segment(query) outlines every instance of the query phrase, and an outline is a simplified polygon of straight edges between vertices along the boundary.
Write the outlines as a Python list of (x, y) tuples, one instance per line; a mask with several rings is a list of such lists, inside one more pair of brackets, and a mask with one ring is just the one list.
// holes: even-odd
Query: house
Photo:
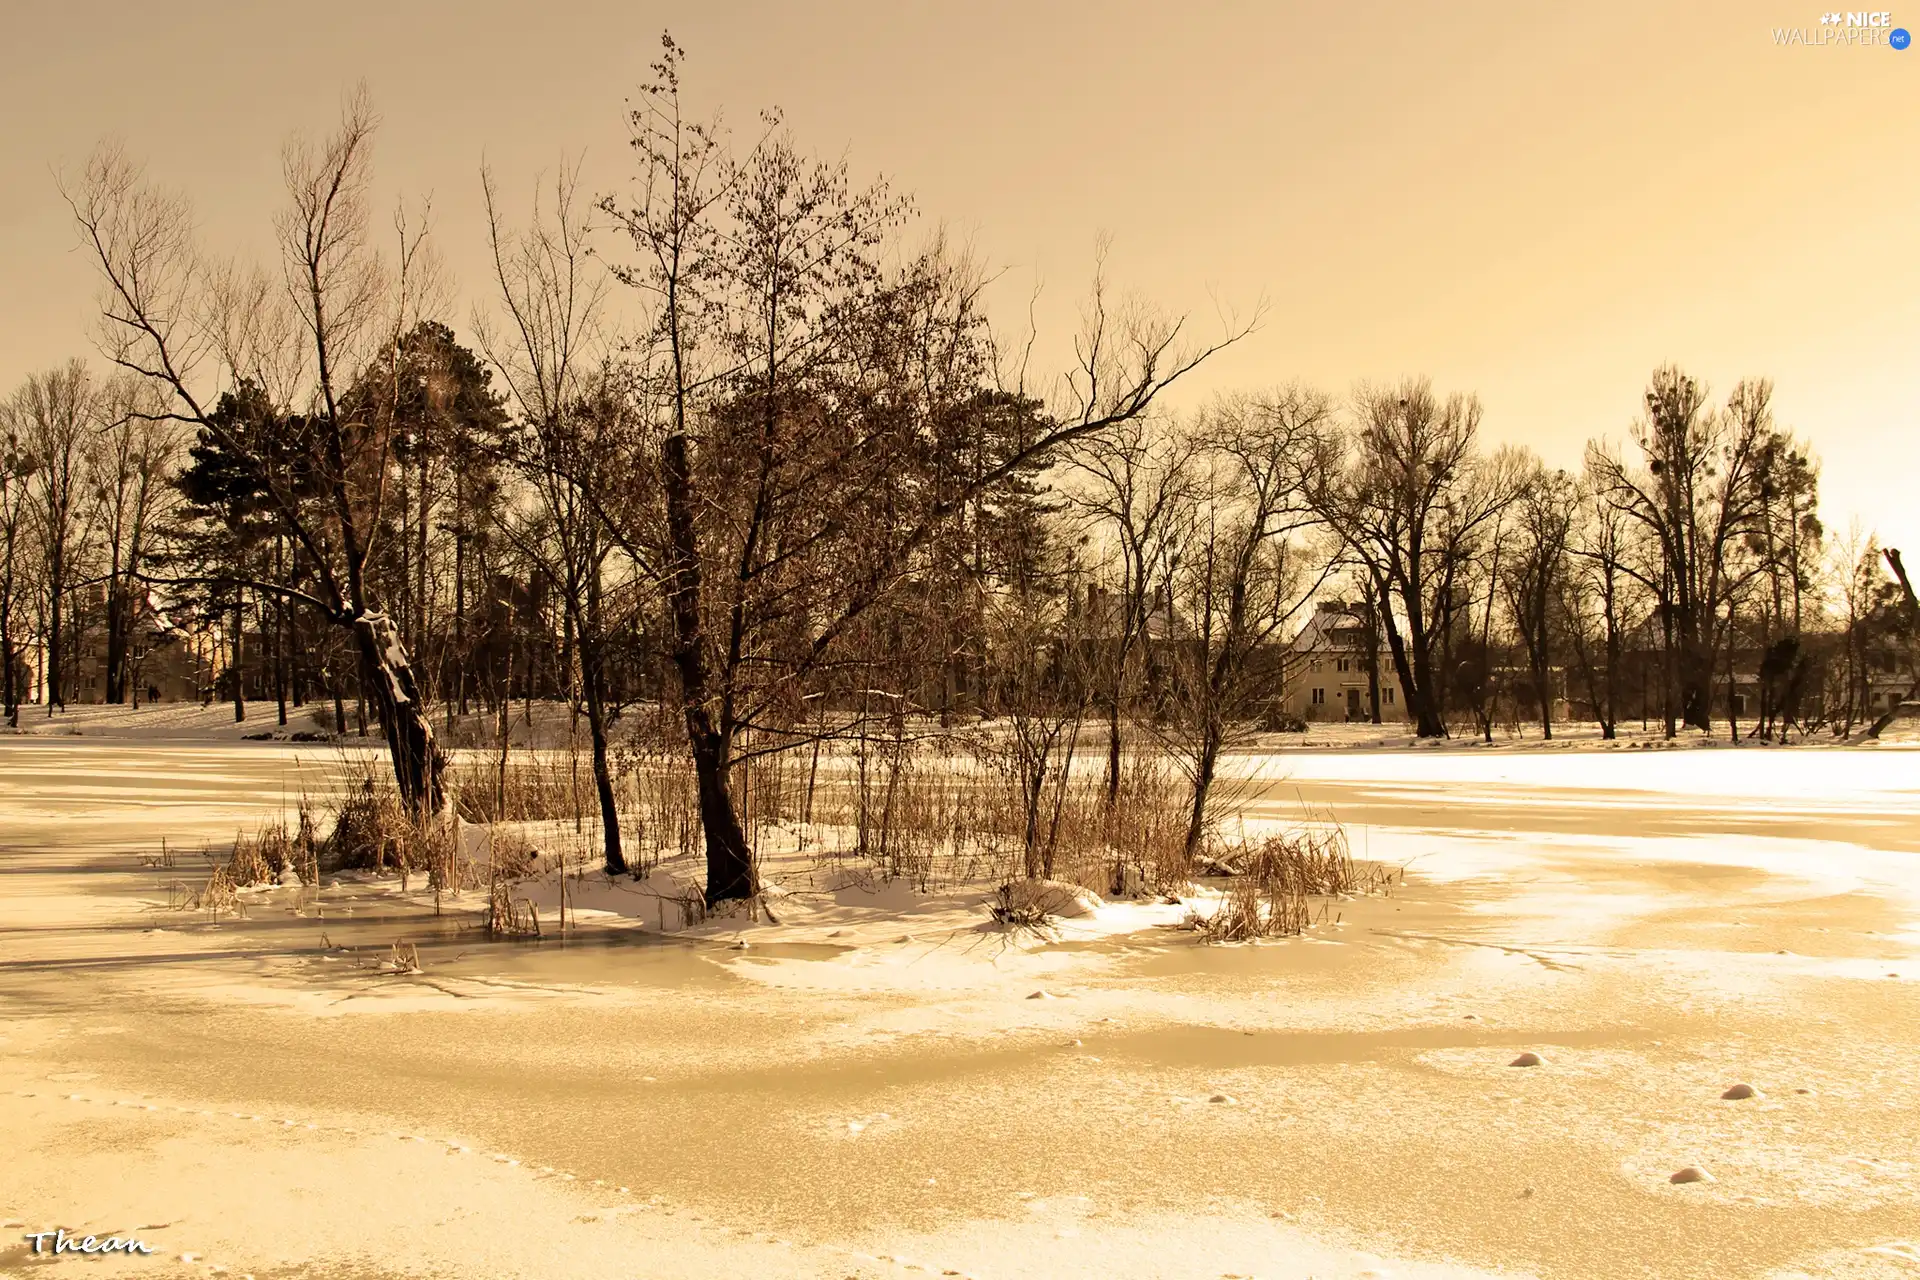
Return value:
[[(188, 634), (149, 596), (135, 611), (127, 663), (127, 698), (136, 702), (200, 700), (213, 675), (210, 641)], [(68, 692), (75, 703), (100, 703), (107, 700), (108, 641), (106, 592), (102, 583), (92, 583), (76, 600)]]
[(1285, 713), (1304, 722), (1369, 721), (1373, 718), (1369, 666), (1377, 664), (1381, 721), (1394, 724), (1406, 718), (1406, 701), (1386, 649), (1373, 637), (1365, 606), (1335, 600), (1320, 601), (1289, 646), (1289, 677), (1282, 701)]

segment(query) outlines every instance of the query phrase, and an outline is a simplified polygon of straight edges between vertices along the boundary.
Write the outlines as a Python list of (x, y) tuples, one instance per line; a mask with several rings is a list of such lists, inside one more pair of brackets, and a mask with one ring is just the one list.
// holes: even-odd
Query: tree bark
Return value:
[(1445, 730), (1429, 697), (1429, 686), (1420, 680), (1409, 657), (1407, 644), (1389, 607), (1386, 589), (1382, 588), (1381, 620), (1395, 672), (1416, 726), (1416, 735), (1420, 737), (1445, 737)]
[(106, 639), (105, 702), (118, 705), (126, 702), (127, 630), (126, 622), (127, 598), (117, 566), (110, 574), (107, 600)]
[(1183, 844), (1184, 859), (1190, 867), (1199, 850), (1205, 831), (1206, 812), (1211, 786), (1215, 778), (1220, 744), (1218, 734), (1210, 732), (1202, 743), (1196, 764), (1188, 822)]
[(1616, 740), (1619, 709), (1618, 700), (1618, 677), (1622, 656), (1622, 648), (1614, 595), (1610, 587), (1603, 603), (1606, 653), (1605, 712), (1601, 727), (1604, 740)]
[(442, 811), (446, 801), (443, 780), (446, 759), (438, 747), (414, 671), (394, 621), (385, 613), (365, 612), (351, 621), (361, 668), (363, 690), (372, 701), (390, 751), (402, 800), (415, 813), (423, 818)]
[[(1395, 650), (1396, 667), (1409, 668), (1403, 676), (1403, 684), (1410, 684), (1409, 695), (1414, 703), (1417, 736), (1424, 738), (1446, 737), (1446, 728), (1440, 713), (1434, 679), (1430, 639), (1419, 616), (1420, 604), (1418, 591), (1407, 591), (1410, 634)], [(1388, 633), (1392, 640), (1395, 628)]]
[[(288, 669), (289, 646), (286, 634), (287, 609), (284, 600), (276, 598), (272, 602), (272, 654), (277, 720), (278, 726), (285, 727), (288, 722)], [(275, 575), (284, 579), (284, 541), (276, 537), (275, 544)]]
[[(1903, 564), (1901, 552), (1894, 548), (1887, 548), (1884, 552), (1885, 559), (1893, 570), (1902, 590), (1909, 617), (1920, 620), (1920, 604)], [(1896, 703), (1875, 720), (1866, 733), (1867, 737), (1877, 739), (1881, 733), (1897, 716), (1902, 704)], [(1920, 696), (1920, 683), (1916, 683), (1903, 701), (1912, 701)]]
[(235, 723), (244, 722), (246, 713), (244, 682), (244, 659), (245, 653), (244, 638), (243, 597), (237, 588), (232, 612), (234, 631), (230, 647), (233, 685), (232, 692)]
[(1378, 611), (1378, 605), (1370, 599), (1363, 616), (1366, 628), (1366, 672), (1368, 679), (1369, 723), (1375, 726), (1382, 726)]
[(602, 823), (604, 869), (609, 876), (627, 874), (630, 868), (624, 856), (618, 810), (609, 757), (605, 683), (604, 641), (598, 565), (590, 565), (586, 587), (587, 605), (580, 633), (583, 684), (592, 753), (592, 769)]
[(12, 640), (11, 621), (6, 615), (10, 610), (0, 611), (0, 671), (0, 681), (3, 681), (4, 711), (9, 727), (17, 728), (19, 719), (19, 704), (15, 648)]
[(673, 562), (667, 591), (673, 628), (673, 659), (678, 676), (692, 759), (696, 774), (707, 865), (706, 903), (711, 907), (725, 901), (752, 897), (757, 889), (752, 853), (738, 816), (729, 780), (730, 725), (715, 725), (709, 707), (710, 694), (701, 596), (702, 584), (694, 518), (694, 498), (687, 436), (677, 431), (665, 440), (662, 455), (669, 539)]
[(59, 555), (54, 555), (49, 570), (51, 580), (49, 624), (47, 654), (47, 701), (49, 718), (53, 715), (56, 707), (65, 710), (63, 691), (64, 641), (63, 586), (61, 580), (64, 576)]

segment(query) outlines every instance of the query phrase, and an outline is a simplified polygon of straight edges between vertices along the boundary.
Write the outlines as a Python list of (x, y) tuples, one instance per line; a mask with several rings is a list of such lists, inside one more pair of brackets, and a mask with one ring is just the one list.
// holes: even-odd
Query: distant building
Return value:
[(1406, 700), (1385, 647), (1371, 636), (1365, 608), (1338, 600), (1320, 601), (1289, 647), (1289, 677), (1283, 699), (1285, 713), (1304, 722), (1371, 721), (1373, 712), (1370, 692), (1369, 659), (1377, 663), (1381, 722), (1394, 724), (1406, 720)]
[[(210, 637), (194, 636), (175, 624), (150, 596), (137, 611), (129, 642), (127, 701), (189, 701), (203, 698), (217, 672), (217, 647)], [(69, 698), (77, 704), (104, 703), (108, 692), (107, 667), (108, 645), (105, 584), (95, 583), (78, 596), (72, 634)]]

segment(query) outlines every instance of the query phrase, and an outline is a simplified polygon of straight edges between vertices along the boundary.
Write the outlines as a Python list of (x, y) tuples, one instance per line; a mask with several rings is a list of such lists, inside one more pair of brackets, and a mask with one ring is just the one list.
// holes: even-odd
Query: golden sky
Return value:
[[(1920, 49), (1779, 46), (1774, 28), (1819, 28), (1823, 8), (1800, 0), (1550, 3), (1141, 4), (1138, 0), (832, 4), (341, 0), (303, 12), (254, 0), (188, 0), (172, 5), (5, 0), (0, 7), (0, 386), (87, 347), (92, 285), (51, 178), (110, 133), (195, 197), (205, 236), (227, 248), (267, 247), (283, 137), (330, 124), (344, 88), (365, 77), (385, 120), (377, 154), (386, 196), (432, 194), (439, 245), (463, 293), (451, 319), (460, 330), (486, 285), (476, 171), (484, 156), (512, 196), (566, 153), (584, 152), (587, 183), (605, 190), (624, 172), (622, 104), (669, 28), (688, 50), (688, 95), (748, 128), (760, 106), (781, 105), (803, 144), (885, 174), (1000, 267), (1004, 323), (1022, 327), (1036, 280), (1044, 351), (1059, 353), (1104, 231), (1114, 280), (1211, 328), (1217, 301), (1245, 311), (1263, 296), (1272, 307), (1260, 332), (1210, 367), (1183, 398), (1299, 377), (1344, 392), (1355, 380), (1417, 373), (1484, 398), (1489, 437), (1528, 443), (1556, 464), (1572, 465), (1589, 435), (1624, 435), (1651, 367), (1673, 359), (1724, 392), (1743, 374), (1772, 376), (1781, 418), (1811, 438), (1825, 463), (1825, 513), (1920, 549), (1920, 412), (1913, 355), (1919, 340)], [(1893, 23), (1920, 30), (1920, 11), (1893, 9)]]

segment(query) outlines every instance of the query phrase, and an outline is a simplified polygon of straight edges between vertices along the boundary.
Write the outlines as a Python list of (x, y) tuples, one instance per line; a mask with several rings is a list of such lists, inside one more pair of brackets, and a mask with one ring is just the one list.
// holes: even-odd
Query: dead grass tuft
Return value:
[(1003, 883), (996, 891), (995, 900), (989, 903), (989, 915), (995, 923), (1009, 930), (1039, 932), (1048, 931), (1054, 922), (1054, 917), (1036, 897), (1016, 893), (1013, 883)]
[(379, 871), (394, 867), (405, 870), (415, 825), (392, 789), (379, 786), (368, 776), (361, 786), (335, 802), (333, 826), (320, 851), (324, 870), (359, 869)]
[(381, 967), (384, 971), (403, 974), (408, 974), (421, 972), (422, 966), (415, 944), (397, 939), (393, 944), (388, 957)]
[(536, 856), (522, 835), (506, 830), (496, 829), (490, 834), (488, 872), (488, 932), (497, 937), (539, 937), (542, 933), (539, 915), (533, 903), (515, 893), (518, 883), (534, 872)]
[(195, 897), (190, 906), (207, 912), (209, 916), (216, 920), (225, 915), (243, 914), (235, 883), (224, 867), (214, 867), (205, 885)]
[(1314, 924), (1313, 899), (1322, 899), (1320, 918), (1327, 916), (1326, 899), (1389, 893), (1398, 875), (1389, 868), (1354, 861), (1344, 827), (1333, 821), (1314, 822), (1213, 859), (1214, 866), (1232, 877), (1226, 894), (1212, 914), (1191, 913), (1188, 924), (1214, 942), (1243, 941), (1264, 937), (1297, 936)]

